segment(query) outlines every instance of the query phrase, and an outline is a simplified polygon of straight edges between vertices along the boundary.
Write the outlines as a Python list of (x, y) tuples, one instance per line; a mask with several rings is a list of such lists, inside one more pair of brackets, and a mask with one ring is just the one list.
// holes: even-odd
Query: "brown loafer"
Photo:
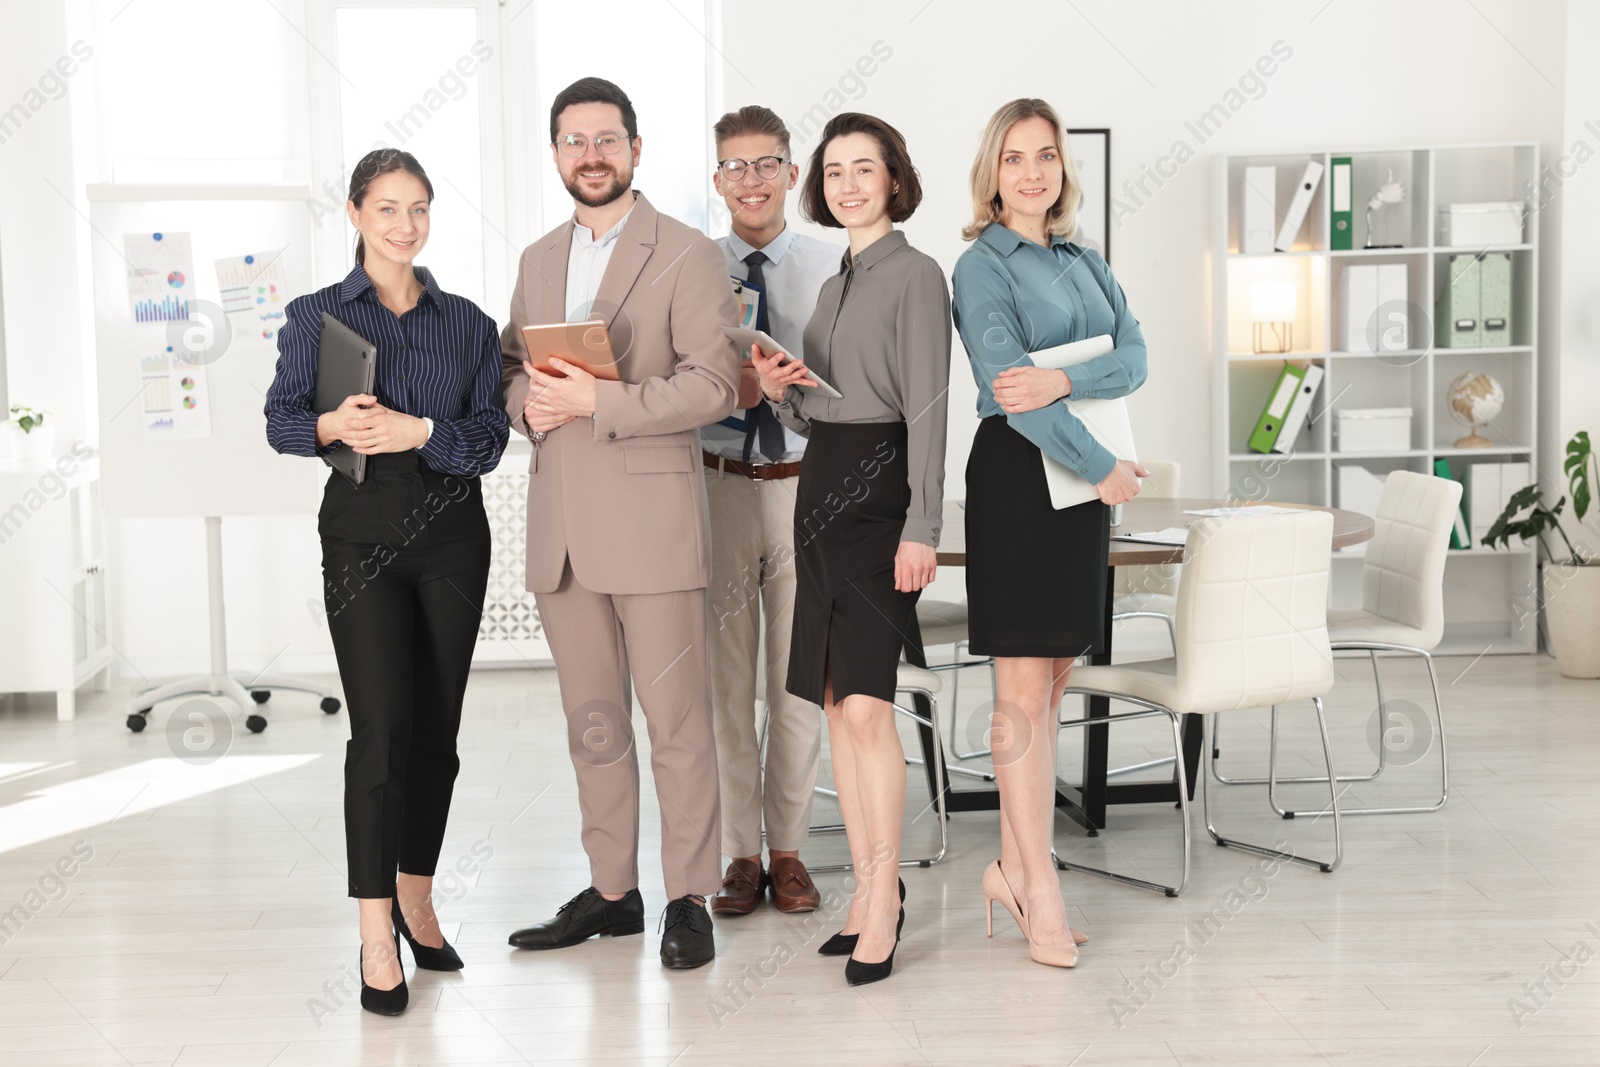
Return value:
[(773, 859), (769, 879), (771, 897), (777, 910), (786, 913), (812, 912), (818, 909), (821, 902), (820, 893), (811, 878), (804, 864), (797, 858), (784, 858)]
[(726, 915), (742, 915), (751, 913), (760, 903), (768, 880), (767, 872), (762, 869), (759, 861), (735, 858), (729, 864), (719, 893), (710, 900), (712, 913)]

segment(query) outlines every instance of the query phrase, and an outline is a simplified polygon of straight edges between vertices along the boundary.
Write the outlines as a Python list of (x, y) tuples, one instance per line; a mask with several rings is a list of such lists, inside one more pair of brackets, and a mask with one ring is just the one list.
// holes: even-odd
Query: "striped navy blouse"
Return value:
[(380, 303), (376, 289), (363, 267), (358, 264), (342, 282), (294, 300), (286, 308), (286, 324), (279, 332), (279, 358), (265, 406), (268, 442), (278, 453), (323, 457), (343, 444), (317, 449), (313, 407), (322, 311), (326, 311), (377, 347), (374, 394), (385, 407), (434, 422), (431, 438), (417, 451), (428, 467), (441, 474), (477, 476), (495, 469), (508, 439), (509, 424), (503, 405), (499, 335), (494, 321), (468, 299), (443, 292), (427, 268), (413, 268), (424, 288), (415, 307), (399, 317)]

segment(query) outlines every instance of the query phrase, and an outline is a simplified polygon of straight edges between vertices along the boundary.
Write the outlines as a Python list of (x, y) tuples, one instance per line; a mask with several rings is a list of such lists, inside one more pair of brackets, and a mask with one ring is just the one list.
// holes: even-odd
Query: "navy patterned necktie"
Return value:
[[(775, 463), (780, 461), (786, 449), (782, 425), (763, 399), (746, 411), (749, 425), (742, 453), (744, 463), (750, 461), (753, 446), (759, 441), (759, 450), (764, 457)], [(762, 266), (769, 260), (763, 252), (755, 251), (743, 259), (748, 268), (747, 280), (761, 290), (756, 327), (770, 335), (770, 291), (766, 289)]]

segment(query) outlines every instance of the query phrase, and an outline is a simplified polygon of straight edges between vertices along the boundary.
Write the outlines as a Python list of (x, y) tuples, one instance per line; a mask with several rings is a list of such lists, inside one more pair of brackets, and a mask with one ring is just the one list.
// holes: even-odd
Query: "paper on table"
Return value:
[(1160, 530), (1114, 534), (1111, 539), (1114, 540), (1182, 546), (1187, 542), (1188, 530), (1184, 527), (1169, 527)]
[(1248, 506), (1217, 507), (1202, 509), (1186, 509), (1183, 514), (1210, 517), (1229, 517), (1244, 514), (1264, 515), (1279, 514), (1299, 514), (1305, 509), (1289, 508), (1272, 505), (1254, 505)]

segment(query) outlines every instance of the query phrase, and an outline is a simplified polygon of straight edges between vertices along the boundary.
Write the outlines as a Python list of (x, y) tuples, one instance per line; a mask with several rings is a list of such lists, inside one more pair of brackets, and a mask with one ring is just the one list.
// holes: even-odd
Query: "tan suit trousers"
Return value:
[(583, 847), (590, 860), (592, 885), (603, 893), (620, 894), (638, 886), (639, 770), (631, 716), (631, 690), (636, 690), (650, 738), (652, 768), (660, 811), (662, 864), (668, 900), (691, 894), (714, 895), (721, 882), (721, 864), (716, 839), (719, 822), (716, 759), (710, 704), (706, 642), (706, 591), (702, 588), (649, 594), (603, 594), (586, 589), (576, 581), (569, 563), (556, 590), (534, 594), (556, 664), (579, 795)]
[[(760, 481), (707, 469), (706, 482), (712, 534), (712, 572), (708, 616), (713, 703), (720, 776), (723, 853), (733, 858), (760, 855), (764, 819), (769, 849), (799, 850), (807, 840), (820, 752), (821, 708), (785, 690), (797, 582), (792, 529), (797, 478)], [(756, 723), (757, 673), (763, 616), (765, 621), (765, 697), (769, 708), (764, 776)]]

